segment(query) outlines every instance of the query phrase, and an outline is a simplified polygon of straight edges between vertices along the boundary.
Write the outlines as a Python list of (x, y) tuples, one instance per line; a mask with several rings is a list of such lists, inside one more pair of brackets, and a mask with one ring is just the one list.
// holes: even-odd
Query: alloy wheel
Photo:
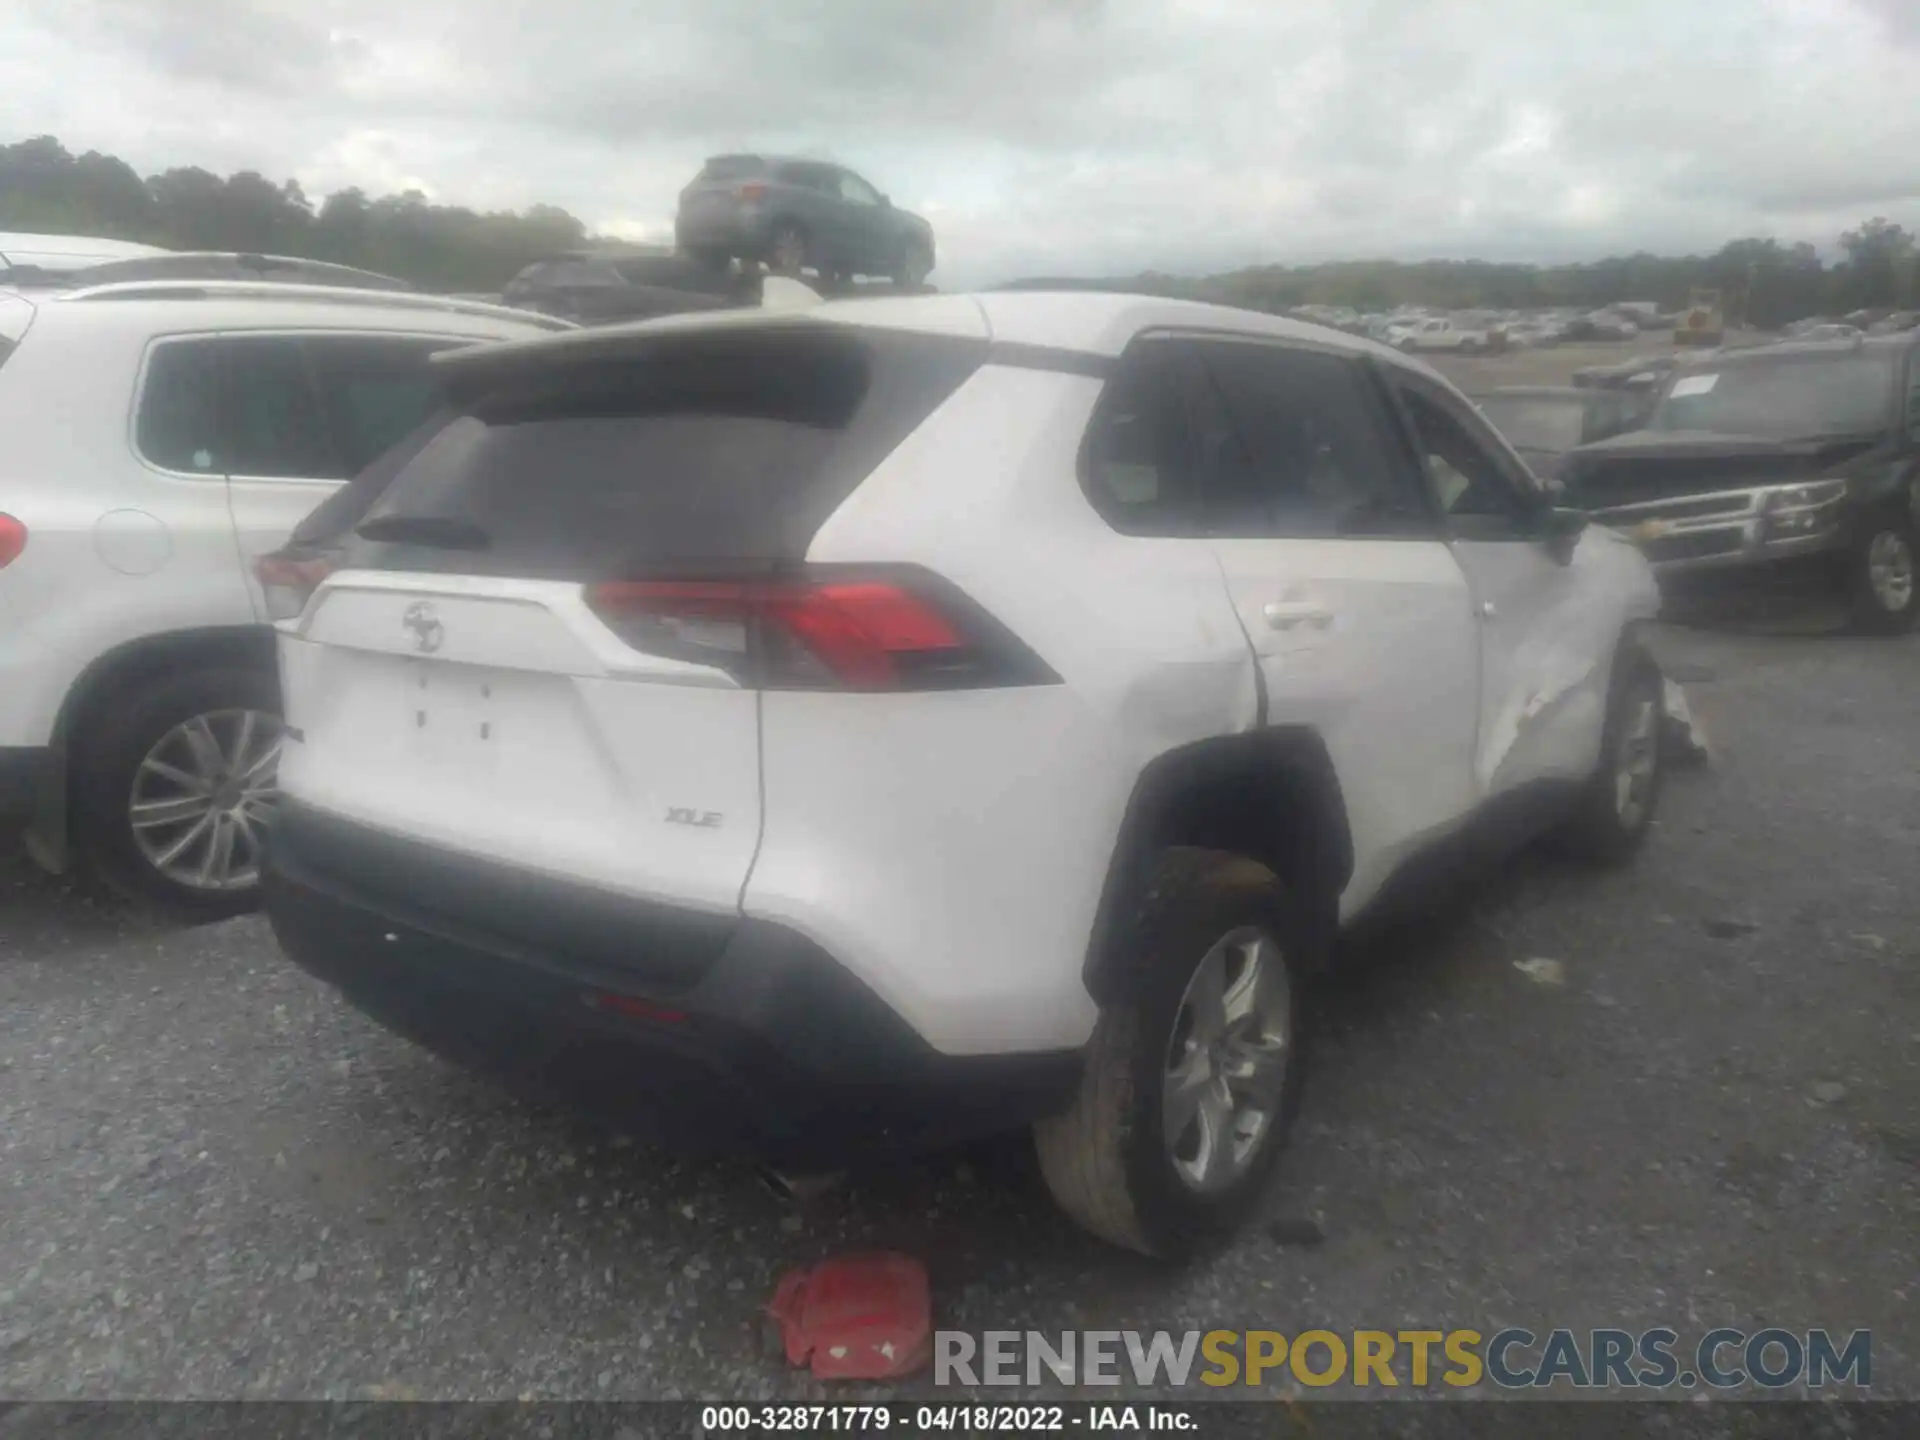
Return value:
[(1251, 1168), (1282, 1106), (1292, 1039), (1291, 978), (1280, 945), (1264, 928), (1242, 926), (1216, 940), (1196, 968), (1182, 996), (1167, 1049), (1162, 1086), (1163, 1137), (1169, 1159), (1183, 1182), (1195, 1191), (1212, 1192), (1226, 1188)]
[(128, 823), (142, 857), (163, 877), (190, 890), (232, 892), (256, 885), (267, 829), (272, 820), (282, 736), (280, 721), (273, 715), (254, 709), (228, 709), (197, 714), (167, 731), (149, 751), (136, 770), (128, 805)]

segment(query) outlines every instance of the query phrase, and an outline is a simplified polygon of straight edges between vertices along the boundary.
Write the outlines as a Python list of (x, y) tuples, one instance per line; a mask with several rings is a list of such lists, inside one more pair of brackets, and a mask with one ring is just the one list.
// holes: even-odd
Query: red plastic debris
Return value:
[(826, 1379), (875, 1380), (904, 1376), (924, 1366), (930, 1358), (932, 1337), (929, 1283), (923, 1263), (903, 1254), (883, 1252), (833, 1258), (809, 1269), (789, 1272), (780, 1282), (767, 1311), (780, 1326), (786, 1357), (791, 1366), (810, 1364), (814, 1375)]

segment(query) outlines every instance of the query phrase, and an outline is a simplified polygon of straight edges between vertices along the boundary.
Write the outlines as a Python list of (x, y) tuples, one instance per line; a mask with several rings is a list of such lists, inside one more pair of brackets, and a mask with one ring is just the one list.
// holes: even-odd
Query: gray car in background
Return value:
[(935, 265), (933, 229), (923, 218), (893, 206), (887, 196), (852, 171), (825, 161), (741, 154), (712, 157), (680, 195), (675, 238), (681, 251), (719, 263), (735, 260), (766, 263), (774, 272), (794, 275), (811, 268), (826, 282), (844, 282), (856, 276), (885, 276), (904, 289), (919, 290)]

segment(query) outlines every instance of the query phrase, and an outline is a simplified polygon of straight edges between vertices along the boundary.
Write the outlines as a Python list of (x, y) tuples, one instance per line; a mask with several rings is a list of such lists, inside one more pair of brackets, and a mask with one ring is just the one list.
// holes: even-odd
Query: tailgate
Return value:
[(287, 712), (295, 726), (281, 763), (281, 784), (290, 798), (405, 838), (620, 893), (717, 910), (736, 909), (759, 833), (757, 698), (720, 671), (630, 650), (585, 606), (578, 583), (500, 578), (346, 572), (325, 584), (280, 645)]
[(979, 364), (983, 342), (794, 323), (635, 333), (581, 345), (504, 346), (449, 368), (454, 416), (411, 456), (339, 548), (343, 564), (280, 635), (289, 740), (279, 778), (289, 803), (468, 857), (644, 900), (736, 914), (761, 830), (760, 696), (753, 675), (770, 659), (742, 613), (709, 602), (720, 589), (762, 597), (769, 578), (801, 563), (819, 526), (887, 453)]

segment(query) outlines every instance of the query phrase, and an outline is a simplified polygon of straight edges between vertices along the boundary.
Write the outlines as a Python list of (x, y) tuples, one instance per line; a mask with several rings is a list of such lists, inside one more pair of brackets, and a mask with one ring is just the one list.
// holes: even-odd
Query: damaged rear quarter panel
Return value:
[(988, 365), (889, 457), (819, 531), (807, 556), (814, 563), (914, 563), (944, 576), (1013, 631), (1061, 677), (1060, 684), (901, 695), (768, 692), (763, 698), (764, 833), (742, 903), (747, 913), (795, 926), (851, 968), (937, 1048), (954, 1054), (1078, 1047), (1098, 1017), (1082, 977), (1085, 953), (1127, 803), (1140, 772), (1160, 753), (1256, 726), (1259, 692), (1250, 651), (1206, 541), (1117, 535), (1093, 510), (1075, 482), (1076, 456), (1100, 387), (1095, 377)]

